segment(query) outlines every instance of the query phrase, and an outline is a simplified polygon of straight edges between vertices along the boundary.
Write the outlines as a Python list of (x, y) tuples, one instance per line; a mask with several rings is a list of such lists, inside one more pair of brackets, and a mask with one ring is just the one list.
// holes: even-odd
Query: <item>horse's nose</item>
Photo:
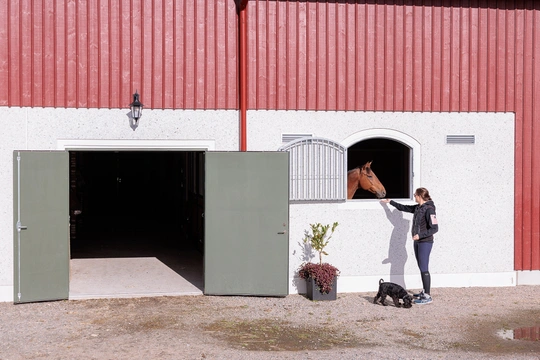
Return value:
[(383, 191), (378, 192), (377, 195), (378, 198), (381, 199), (386, 197), (386, 191), (383, 190)]

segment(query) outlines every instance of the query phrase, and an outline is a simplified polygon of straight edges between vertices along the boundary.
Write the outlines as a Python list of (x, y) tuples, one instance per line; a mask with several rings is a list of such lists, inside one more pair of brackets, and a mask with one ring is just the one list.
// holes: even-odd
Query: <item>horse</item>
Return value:
[(357, 189), (360, 187), (365, 190), (372, 192), (376, 197), (380, 199), (386, 197), (386, 190), (373, 171), (372, 172), (371, 165), (372, 161), (365, 163), (362, 167), (358, 167), (348, 171), (347, 176), (347, 199), (352, 199)]

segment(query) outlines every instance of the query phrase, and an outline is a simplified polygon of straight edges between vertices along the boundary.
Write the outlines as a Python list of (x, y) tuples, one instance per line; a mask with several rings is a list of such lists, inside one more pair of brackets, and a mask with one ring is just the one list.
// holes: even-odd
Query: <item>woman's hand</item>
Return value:
[(388, 203), (392, 200), (388, 199), (381, 199), (380, 202), (383, 203)]
[(413, 236), (413, 240), (416, 240), (414, 241), (419, 240), (419, 235), (417, 234)]

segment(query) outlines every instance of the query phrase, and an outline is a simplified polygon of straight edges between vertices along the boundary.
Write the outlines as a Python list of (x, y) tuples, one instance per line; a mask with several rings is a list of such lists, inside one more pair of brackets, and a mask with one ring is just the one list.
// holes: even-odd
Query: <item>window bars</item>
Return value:
[(290, 142), (279, 148), (279, 151), (285, 151), (289, 152), (290, 181), (290, 201), (346, 201), (347, 190), (346, 186), (347, 152), (347, 148), (336, 142), (327, 139), (321, 138), (304, 137)]

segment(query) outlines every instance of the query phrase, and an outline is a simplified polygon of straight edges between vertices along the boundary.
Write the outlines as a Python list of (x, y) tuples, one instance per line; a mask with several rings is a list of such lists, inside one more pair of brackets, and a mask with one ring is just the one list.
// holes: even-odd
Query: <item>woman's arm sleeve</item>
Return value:
[(412, 213), (414, 213), (415, 209), (418, 205), (406, 205), (400, 204), (392, 200), (389, 203), (397, 209), (401, 211)]

